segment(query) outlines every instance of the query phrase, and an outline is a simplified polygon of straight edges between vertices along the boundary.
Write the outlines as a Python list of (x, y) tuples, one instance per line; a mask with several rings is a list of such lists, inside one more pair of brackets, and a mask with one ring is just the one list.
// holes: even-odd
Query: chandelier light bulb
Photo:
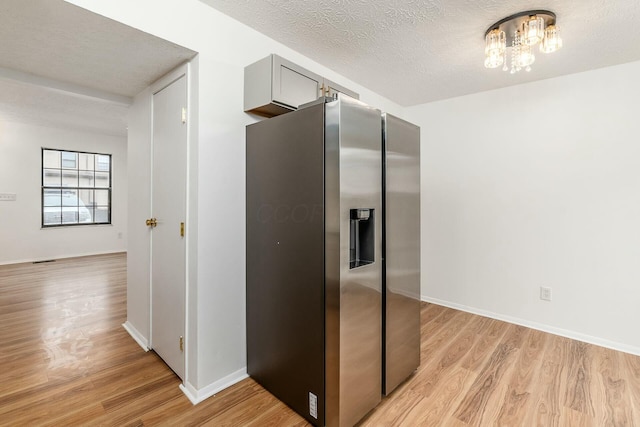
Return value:
[(485, 40), (485, 54), (486, 56), (484, 64), (486, 68), (496, 68), (500, 66), (504, 63), (504, 55), (506, 48), (506, 36), (503, 30), (495, 29), (487, 33)]
[(535, 61), (535, 56), (532, 51), (532, 47), (522, 43), (519, 50), (519, 54), (516, 60), (518, 68), (523, 68), (530, 67)]
[(544, 19), (541, 17), (535, 16), (531, 16), (526, 20), (524, 21), (523, 26), (522, 36), (523, 40), (523, 44), (530, 46), (536, 45), (538, 43), (543, 39), (544, 35)]
[(486, 44), (485, 51), (488, 55), (492, 51), (497, 51), (502, 54), (506, 48), (506, 36), (505, 32), (499, 29), (494, 29), (487, 34), (485, 40)]
[(504, 56), (502, 55), (499, 55), (495, 56), (487, 56), (483, 65), (487, 68), (496, 68), (501, 66), (504, 62)]
[(545, 30), (545, 35), (541, 44), (540, 45), (540, 51), (544, 53), (550, 53), (554, 52), (558, 50), (562, 47), (562, 40), (559, 34), (559, 28), (554, 25), (549, 25)]

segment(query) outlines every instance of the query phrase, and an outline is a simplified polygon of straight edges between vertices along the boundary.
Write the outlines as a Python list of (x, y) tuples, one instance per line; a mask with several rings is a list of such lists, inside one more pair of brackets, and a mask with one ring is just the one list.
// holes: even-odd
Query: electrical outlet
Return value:
[(552, 299), (552, 289), (549, 287), (540, 287), (540, 299), (546, 301), (551, 301)]
[(17, 197), (18, 196), (14, 193), (0, 193), (0, 201), (16, 201)]

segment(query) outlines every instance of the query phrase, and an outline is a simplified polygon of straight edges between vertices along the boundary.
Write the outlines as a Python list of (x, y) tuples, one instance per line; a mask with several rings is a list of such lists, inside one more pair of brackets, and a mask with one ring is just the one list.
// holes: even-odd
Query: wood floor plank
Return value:
[(561, 379), (563, 371), (563, 366), (547, 360), (543, 360), (537, 386), (535, 389), (534, 399), (532, 399), (533, 405), (525, 412), (524, 417), (527, 425), (543, 427), (550, 426), (558, 426), (559, 424), (561, 409), (560, 401), (561, 397)]
[(497, 389), (497, 383), (500, 379), (509, 362), (510, 356), (514, 349), (501, 343), (495, 350), (490, 359), (486, 367), (481, 371), (463, 400), (454, 414), (455, 417), (468, 424), (475, 425), (479, 423), (483, 416), (490, 396)]
[(626, 378), (628, 387), (627, 389), (631, 406), (630, 410), (633, 415), (633, 425), (640, 426), (640, 356), (638, 356), (617, 352), (618, 358), (620, 361), (620, 372), (619, 374), (621, 378)]
[(496, 392), (499, 388), (499, 384), (505, 372), (513, 361), (515, 352), (522, 343), (523, 337), (521, 327), (514, 325), (510, 325), (508, 330), (503, 339), (498, 345), (492, 354), (488, 362), (480, 373), (471, 387), (465, 398), (459, 406), (454, 415), (458, 419), (468, 424), (477, 425), (483, 418), (487, 409), (487, 404), (489, 400)]
[(274, 397), (273, 400), (267, 404), (264, 411), (256, 417), (250, 417), (246, 420), (242, 420), (241, 423), (235, 425), (243, 425), (249, 427), (273, 427), (297, 425), (302, 426), (306, 426), (309, 424), (305, 421), (300, 419), (300, 416), (288, 408), (282, 408), (278, 401)]
[[(194, 407), (194, 410), (187, 411), (173, 415), (172, 420), (177, 425), (204, 425), (211, 422), (212, 419), (217, 418), (221, 423), (225, 418), (224, 414), (246, 401), (254, 401), (265, 394), (259, 394), (265, 390), (250, 378), (248, 378), (221, 392), (211, 397), (205, 401)], [(280, 404), (284, 407), (286, 405)]]
[(8, 405), (0, 404), (5, 409), (0, 416), (4, 419), (11, 420), (16, 425), (40, 425), (53, 418), (61, 417), (71, 410), (89, 407), (95, 403), (91, 392), (92, 388), (91, 382), (83, 378), (66, 383), (60, 383), (52, 387), (41, 393), (34, 393), (27, 398), (21, 399), (15, 399)]
[(43, 386), (47, 384), (49, 380), (47, 373), (42, 371), (41, 368), (29, 373), (22, 373), (20, 376), (9, 378), (9, 375), (2, 375), (2, 385), (0, 388), (0, 417), (4, 410), (6, 410), (8, 404), (6, 398), (20, 392), (25, 392), (29, 393), (41, 386)]
[(361, 420), (360, 425), (370, 427), (382, 425), (403, 425), (409, 411), (419, 403), (424, 397), (418, 393), (412, 390), (396, 389), (391, 396), (382, 399), (382, 402), (377, 406), (376, 410), (371, 412)]
[(497, 421), (497, 425), (517, 425), (523, 421), (522, 413), (526, 413), (525, 408), (530, 405), (533, 393), (533, 386), (537, 379), (534, 375), (538, 372), (543, 361), (543, 354), (546, 344), (546, 339), (548, 335), (542, 332), (534, 330), (527, 330), (526, 335), (526, 340), (520, 349), (511, 374), (509, 379), (505, 379), (505, 388), (501, 406)]
[(441, 346), (443, 350), (440, 352), (425, 355), (424, 361), (421, 366), (420, 374), (423, 379), (414, 389), (422, 396), (426, 397), (430, 397), (436, 389), (441, 388), (441, 383), (449, 372), (459, 365), (461, 361), (475, 344), (478, 339), (478, 335), (474, 331), (474, 325), (479, 322), (481, 318), (477, 317), (472, 319), (460, 333), (455, 338), (450, 339), (451, 343), (445, 346)]
[(421, 342), (421, 361), (423, 357), (425, 362), (433, 358), (433, 354), (443, 350), (443, 347), (447, 345), (451, 339), (455, 338), (472, 319), (474, 316), (468, 313), (454, 311), (452, 315), (445, 314), (448, 320), (439, 324), (436, 319), (433, 323), (443, 325), (437, 329), (427, 331), (427, 336), (423, 335), (423, 339)]
[(263, 389), (258, 389), (251, 400), (245, 399), (212, 417), (208, 422), (210, 425), (223, 426), (237, 426), (246, 425), (253, 421), (259, 420), (263, 415), (275, 405), (281, 404), (269, 393)]
[(421, 399), (417, 405), (409, 410), (405, 418), (405, 425), (410, 426), (427, 426), (448, 425), (454, 408), (458, 406), (460, 402), (475, 380), (476, 374), (457, 365), (454, 369), (448, 371), (442, 377), (438, 393)]
[(85, 406), (74, 408), (68, 408), (57, 415), (49, 414), (45, 420), (42, 420), (42, 427), (74, 426), (86, 424), (86, 419), (97, 419), (103, 416), (105, 412), (101, 404), (97, 403), (93, 403)]
[(141, 415), (140, 419), (143, 425), (152, 426), (156, 426), (161, 425), (166, 422), (167, 414), (186, 413), (193, 406), (190, 402), (185, 400), (184, 396), (176, 395), (175, 397), (165, 396), (164, 401), (156, 407)]
[[(52, 263), (0, 266), (0, 364), (0, 426), (255, 426), (302, 427), (310, 424), (249, 377), (195, 406), (191, 404), (178, 387), (180, 381), (155, 353), (143, 351), (120, 325), (126, 320), (126, 257), (123, 253), (56, 261)], [(427, 426), (463, 427), (491, 425), (506, 426), (640, 426), (640, 357), (618, 352), (432, 304), (421, 303), (421, 365), (415, 373), (363, 419), (359, 427), (397, 426), (404, 427)]]
[(435, 319), (443, 313), (450, 310), (445, 307), (433, 304), (428, 304), (422, 301), (421, 306), (421, 325), (424, 325)]
[(499, 342), (507, 331), (508, 325), (504, 322), (492, 319), (489, 319), (489, 321), (485, 323), (485, 328), (479, 332), (479, 339), (471, 350), (467, 353), (462, 361), (462, 366), (472, 371), (477, 373), (481, 370)]
[(592, 351), (590, 344), (576, 341), (571, 341), (569, 344), (567, 364), (568, 369), (567, 380), (567, 389), (565, 395), (565, 406), (593, 418), (595, 414), (591, 395), (592, 377), (591, 373)]
[(592, 394), (594, 398), (595, 417), (598, 424), (604, 426), (630, 426), (634, 424), (631, 400), (631, 395), (627, 392), (628, 380), (621, 377), (620, 372), (620, 360), (618, 352), (604, 348), (594, 348), (594, 355), (593, 374), (598, 380), (594, 381), (595, 389)]
[(580, 411), (575, 410), (571, 408), (565, 408), (561, 411), (561, 415), (559, 421), (559, 425), (562, 426), (573, 427), (571, 426), (588, 427), (600, 427), (597, 423), (594, 417), (591, 416)]
[(547, 335), (546, 345), (543, 350), (541, 367), (536, 371), (537, 379), (533, 386), (533, 396), (531, 400), (531, 404), (524, 414), (525, 425), (542, 427), (551, 426), (559, 426), (560, 417), (562, 410), (561, 400), (562, 396), (562, 391), (565, 387), (566, 383), (564, 372), (565, 366), (565, 361), (566, 345), (568, 341), (566, 338), (544, 334)]
[(433, 337), (438, 335), (440, 332), (450, 328), (450, 324), (446, 322), (440, 321), (436, 321), (438, 318), (446, 316), (447, 318), (451, 318), (456, 315), (455, 310), (445, 309), (440, 311), (438, 316), (431, 320), (421, 324), (421, 337), (423, 338), (421, 341), (421, 351), (423, 351), (424, 347)]

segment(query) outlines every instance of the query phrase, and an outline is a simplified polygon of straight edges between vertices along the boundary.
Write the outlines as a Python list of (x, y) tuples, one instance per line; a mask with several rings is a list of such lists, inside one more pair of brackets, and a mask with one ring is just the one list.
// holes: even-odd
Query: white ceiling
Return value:
[[(200, 0), (207, 4), (374, 91), (402, 105), (412, 105), (634, 61), (640, 60), (640, 0), (542, 0), (536, 3), (526, 0), (322, 0), (304, 1), (282, 0)], [(502, 18), (518, 12), (533, 9), (547, 9), (556, 13), (564, 44), (563, 49), (553, 54), (539, 54), (531, 72), (512, 75), (499, 69), (484, 69), (484, 35), (487, 28)]]
[(102, 101), (98, 99), (75, 95), (70, 93), (8, 79), (0, 79), (0, 120), (44, 126), (68, 128), (117, 136), (126, 136), (128, 105), (120, 103)]
[(126, 135), (126, 122), (127, 104), (131, 98), (172, 69), (194, 56), (195, 52), (88, 11), (61, 0), (1, 0), (0, 8), (0, 119), (51, 125), (77, 127), (111, 134)]

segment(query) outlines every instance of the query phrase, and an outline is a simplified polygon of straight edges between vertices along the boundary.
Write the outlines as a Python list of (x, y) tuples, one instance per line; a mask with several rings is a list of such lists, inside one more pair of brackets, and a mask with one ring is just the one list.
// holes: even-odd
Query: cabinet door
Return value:
[(346, 88), (331, 81), (325, 78), (324, 77), (322, 87), (324, 91), (325, 96), (331, 97), (335, 97), (337, 93), (342, 93), (347, 95), (355, 99), (359, 99), (359, 94)]
[(273, 100), (278, 103), (297, 108), (301, 105), (315, 100), (321, 95), (322, 77), (292, 63), (276, 55), (273, 55), (273, 69), (272, 92)]

